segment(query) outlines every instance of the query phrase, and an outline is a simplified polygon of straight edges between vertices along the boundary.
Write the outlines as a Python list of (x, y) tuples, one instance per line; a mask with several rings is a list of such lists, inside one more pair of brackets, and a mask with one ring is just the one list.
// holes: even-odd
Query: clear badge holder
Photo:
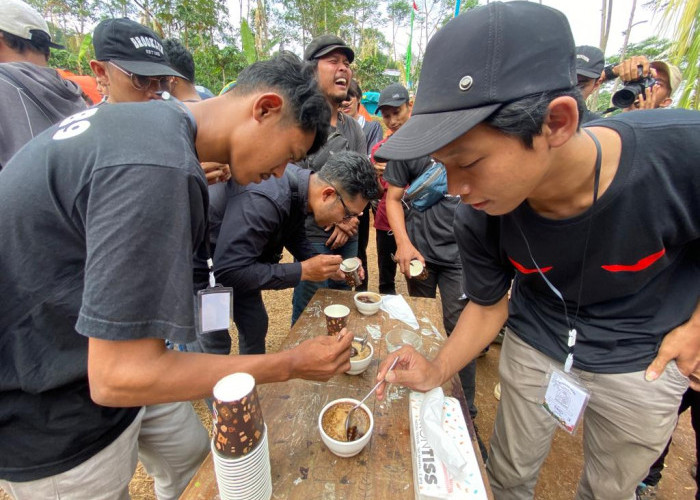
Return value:
[(232, 321), (233, 303), (233, 289), (229, 287), (224, 287), (215, 283), (213, 272), (210, 272), (209, 279), (209, 287), (197, 292), (196, 303), (196, 326), (197, 334), (205, 334), (221, 330), (228, 330)]
[(575, 375), (563, 371), (550, 365), (542, 390), (540, 401), (542, 407), (557, 423), (563, 429), (574, 436), (580, 423), (591, 394)]

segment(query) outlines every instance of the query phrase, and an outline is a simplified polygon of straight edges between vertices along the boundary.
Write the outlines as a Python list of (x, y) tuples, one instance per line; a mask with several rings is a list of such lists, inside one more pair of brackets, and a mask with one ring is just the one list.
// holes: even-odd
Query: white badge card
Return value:
[(218, 330), (228, 330), (232, 317), (232, 302), (233, 292), (232, 288), (218, 286), (198, 291), (197, 297), (197, 316), (196, 321), (198, 333), (207, 333)]
[(558, 425), (571, 434), (575, 433), (590, 397), (590, 392), (571, 375), (563, 372), (551, 366), (548, 373), (548, 380), (541, 403), (544, 410), (554, 418)]

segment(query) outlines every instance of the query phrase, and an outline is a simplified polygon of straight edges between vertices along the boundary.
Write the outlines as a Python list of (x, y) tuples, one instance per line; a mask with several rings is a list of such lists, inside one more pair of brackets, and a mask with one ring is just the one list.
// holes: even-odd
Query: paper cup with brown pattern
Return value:
[(263, 436), (265, 425), (254, 378), (248, 373), (235, 373), (225, 377), (218, 381), (213, 390), (213, 445), (222, 456), (236, 458), (244, 456), (253, 451)]
[(346, 283), (348, 286), (353, 287), (359, 286), (362, 282), (359, 275), (359, 270), (361, 263), (360, 258), (352, 257), (354, 258), (349, 258), (342, 261), (340, 267), (344, 274)]
[(327, 328), (327, 335), (337, 335), (341, 330), (347, 326), (347, 320), (351, 310), (346, 306), (341, 304), (332, 304), (323, 309), (326, 320)]

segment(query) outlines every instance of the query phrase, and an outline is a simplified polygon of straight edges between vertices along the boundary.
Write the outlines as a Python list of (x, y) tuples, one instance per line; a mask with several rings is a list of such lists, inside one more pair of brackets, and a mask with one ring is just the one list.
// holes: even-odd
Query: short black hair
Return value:
[(371, 164), (367, 156), (353, 151), (341, 151), (332, 155), (319, 171), (318, 175), (321, 180), (332, 184), (353, 198), (359, 196), (368, 201), (380, 199), (380, 192), (375, 169)]
[(360, 101), (361, 101), (363, 93), (361, 88), (357, 80), (353, 79), (352, 79), (349, 85), (348, 92), (348, 97), (355, 97)]
[(194, 84), (195, 78), (195, 66), (192, 54), (177, 40), (173, 39), (164, 39), (162, 45), (171, 67), (178, 72), (190, 82)]
[(283, 51), (278, 55), (268, 60), (257, 62), (245, 68), (239, 75), (235, 86), (226, 94), (237, 95), (245, 95), (263, 89), (271, 90), (280, 93), (286, 98), (289, 108), (289, 116), (305, 131), (311, 131), (315, 132), (314, 142), (307, 154), (311, 155), (317, 151), (326, 143), (330, 122), (331, 110), (325, 97), (319, 88), (311, 64), (303, 61), (291, 52)]
[(41, 30), (31, 30), (32, 36), (31, 40), (20, 37), (0, 29), (0, 33), (4, 40), (4, 42), (10, 49), (22, 54), (28, 51), (36, 52), (44, 55), (48, 62), (50, 55), (50, 36)]
[(488, 117), (483, 123), (492, 127), (505, 134), (519, 138), (526, 148), (532, 149), (534, 137), (541, 134), (543, 125), (548, 112), (548, 106), (555, 99), (559, 97), (573, 97), (577, 103), (579, 117), (578, 130), (585, 108), (585, 104), (579, 88), (574, 87), (569, 89), (549, 91), (523, 97), (504, 104)]

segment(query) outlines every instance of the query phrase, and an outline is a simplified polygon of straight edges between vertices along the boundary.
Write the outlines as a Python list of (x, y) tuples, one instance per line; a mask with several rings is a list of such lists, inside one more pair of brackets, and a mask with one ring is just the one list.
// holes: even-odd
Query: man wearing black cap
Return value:
[(42, 498), (101, 499), (128, 498), (128, 485), (139, 457), (153, 476), (158, 499), (178, 499), (209, 449), (208, 436), (188, 401), (210, 396), (215, 383), (230, 372), (250, 372), (258, 384), (300, 377), (322, 381), (349, 369), (351, 334), (339, 340), (321, 335), (288, 351), (259, 356), (220, 356), (167, 350), (165, 340), (186, 344), (195, 340), (195, 317), (193, 254), (210, 258), (206, 241), (208, 222), (208, 189), (199, 161), (227, 162), (238, 185), (281, 176), (288, 162), (299, 160), (325, 142), (330, 112), (314, 79), (312, 68), (290, 52), (250, 65), (240, 73), (237, 86), (222, 96), (186, 105), (169, 99), (97, 106), (69, 117), (32, 140), (16, 154), (0, 174), (0, 290), (0, 450), (0, 487), (18, 500)]
[[(316, 79), (321, 90), (324, 94), (331, 111), (331, 120), (327, 143), (315, 154), (308, 157), (298, 165), (318, 172), (332, 154), (346, 150), (366, 154), (366, 141), (361, 127), (357, 121), (339, 111), (339, 106), (346, 100), (353, 72), (350, 66), (354, 59), (354, 51), (340, 38), (333, 35), (322, 35), (311, 41), (304, 51), (304, 59), (314, 64)], [(344, 259), (358, 256), (357, 236), (360, 213), (350, 214), (343, 222), (323, 228), (317, 225), (312, 216), (307, 217), (306, 229), (307, 235), (317, 253), (340, 255)], [(349, 289), (344, 281), (336, 281), (329, 279), (321, 282), (302, 281), (295, 287), (293, 297), (292, 323), (296, 322), (316, 290), (323, 288)]]
[[(404, 199), (405, 188), (421, 177), (435, 163), (426, 155), (416, 159), (387, 162), (383, 177), (387, 184), (386, 205), (386, 215), (396, 243), (395, 259), (405, 277), (410, 296), (435, 298), (438, 288), (440, 292), (444, 327), (447, 335), (451, 334), (466, 303), (462, 282), (462, 268), (452, 227), (455, 210), (460, 202), (458, 197), (443, 196), (431, 205), (417, 207)], [(410, 116), (411, 107), (407, 89), (398, 83), (387, 86), (381, 91), (377, 108), (392, 132), (397, 132)], [(476, 362), (474, 359), (459, 374), (472, 419), (477, 417), (477, 409), (474, 402), (475, 394)], [(426, 280), (412, 279), (409, 272), (411, 260), (418, 260), (429, 270)]]
[(48, 127), (64, 118), (85, 108), (80, 88), (72, 82), (63, 79), (54, 69), (46, 67), (51, 48), (64, 48), (53, 42), (46, 22), (36, 10), (21, 0), (0, 0), (0, 85), (0, 170), (23, 145)]
[[(583, 45), (576, 47), (576, 61), (577, 85), (585, 101), (598, 89), (602, 81), (601, 77), (605, 63), (603, 51), (596, 47)], [(602, 116), (591, 111), (586, 107), (582, 116), (581, 123), (586, 123)]]
[(572, 431), (583, 418), (584, 466), (576, 498), (616, 499), (633, 498), (636, 486), (668, 441), (677, 420), (676, 411), (687, 386), (700, 387), (700, 198), (700, 170), (695, 166), (700, 155), (700, 115), (684, 110), (630, 112), (595, 122), (594, 128), (578, 128), (583, 104), (577, 88), (574, 44), (566, 18), (556, 10), (530, 2), (489, 3), (450, 20), (428, 43), (412, 118), (377, 151), (380, 158), (403, 159), (429, 154), (446, 166), (449, 191), (463, 199), (454, 221), (469, 301), (445, 346), (431, 362), (409, 347), (388, 356), (376, 377), (382, 378), (396, 355), (401, 361), (386, 381), (425, 391), (443, 383), (489, 344), (507, 319), (499, 369), (502, 392), (487, 467), (495, 498), (530, 499), (557, 425)]
[(171, 68), (164, 52), (161, 39), (150, 29), (126, 18), (104, 20), (99, 23), (93, 32), (93, 43), (96, 59), (89, 62), (99, 84), (107, 91), (107, 102), (140, 102), (155, 99), (160, 99), (163, 91), (170, 91), (171, 77), (184, 77), (179, 73)]

